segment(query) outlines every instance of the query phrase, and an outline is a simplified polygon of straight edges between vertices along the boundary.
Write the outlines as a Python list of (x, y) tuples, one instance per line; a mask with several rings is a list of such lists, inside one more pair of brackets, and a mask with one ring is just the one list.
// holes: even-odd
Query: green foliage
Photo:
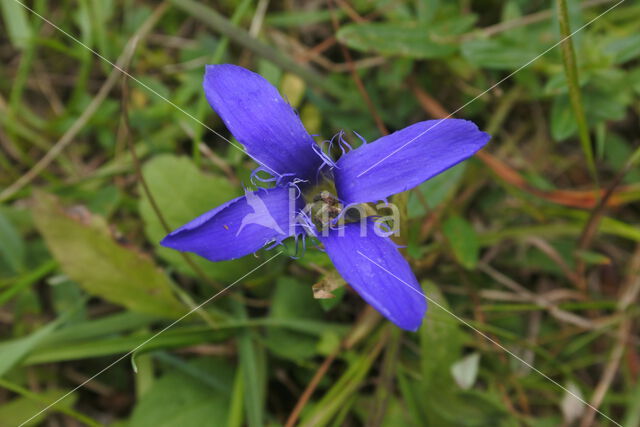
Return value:
[[(12, 0), (0, 0), (0, 319), (0, 425), (18, 425), (79, 385), (78, 389), (26, 425), (199, 426), (283, 425), (304, 393), (297, 425), (525, 426), (585, 425), (589, 407), (556, 384), (564, 385), (588, 402), (604, 390), (598, 410), (627, 427), (640, 421), (640, 389), (636, 371), (637, 307), (640, 179), (637, 119), (640, 114), (640, 4), (626, 0), (599, 18), (614, 2), (567, 0), (567, 15), (559, 18), (556, 1), (349, 0), (329, 2), (83, 0), (76, 2), (31, 1), (27, 5), (96, 52), (91, 52)], [(307, 239), (304, 257), (286, 240), (283, 254), (259, 268), (274, 252), (262, 251), (238, 260), (216, 263), (161, 247), (158, 242), (171, 230), (242, 194), (255, 162), (220, 136), (234, 140), (202, 94), (203, 65), (210, 63), (237, 63), (262, 74), (285, 94), (317, 141), (330, 138), (341, 128), (354, 147), (360, 144), (354, 130), (371, 143), (384, 134), (374, 119), (373, 109), (390, 133), (417, 121), (448, 115), (471, 120), (493, 137), (482, 153), (399, 196), (402, 226), (398, 242), (430, 301), (428, 313), (418, 333), (402, 332), (371, 310), (337, 274), (317, 239)], [(567, 29), (573, 31), (594, 20), (572, 37), (573, 55), (553, 46)], [(122, 67), (131, 77), (126, 80), (96, 53)], [(591, 152), (599, 185), (590, 174), (585, 155)], [(141, 162), (142, 170), (132, 160), (129, 141)], [(158, 212), (137, 174), (142, 173)], [(196, 315), (180, 317), (203, 302)], [(596, 193), (613, 189), (609, 200)], [(601, 414), (591, 425), (607, 424)], [(350, 62), (337, 43), (350, 50)], [(606, 388), (601, 384), (617, 366)]]
[(442, 225), (443, 232), (447, 239), (458, 262), (464, 267), (471, 270), (475, 267), (478, 260), (480, 246), (476, 232), (471, 224), (459, 216), (450, 216)]
[(504, 426), (518, 424), (510, 420), (507, 411), (491, 384), (482, 393), (476, 390), (465, 391), (455, 381), (453, 370), (461, 361), (464, 338), (459, 320), (451, 315), (450, 308), (437, 288), (431, 283), (426, 283), (423, 288), (430, 304), (425, 325), (420, 330), (420, 348), (423, 356), (421, 360), (421, 381), (414, 385), (421, 395), (437, 395), (439, 399), (427, 399), (421, 409), (422, 414), (430, 425), (456, 425), (475, 426), (495, 425)]
[(59, 403), (56, 404), (55, 408), (69, 408), (73, 406), (77, 400), (77, 394), (71, 394), (65, 397), (69, 392), (66, 390), (50, 389), (39, 395), (26, 397), (18, 397), (0, 406), (0, 427), (12, 427), (17, 425), (32, 426), (38, 426), (47, 416), (49, 411), (45, 411), (28, 422), (23, 424), (29, 416), (34, 415), (46, 408), (49, 405), (61, 399)]
[(24, 271), (25, 265), (25, 247), (22, 238), (15, 227), (7, 217), (0, 211), (0, 240), (2, 244), (0, 247), (0, 255), (4, 260), (13, 273), (19, 273)]
[(124, 306), (134, 311), (171, 317), (176, 317), (185, 312), (184, 308), (172, 294), (172, 285), (167, 276), (162, 273), (148, 256), (117, 243), (111, 236), (107, 225), (103, 219), (81, 210), (65, 212), (53, 197), (45, 193), (38, 193), (34, 200), (34, 218), (39, 231), (43, 234), (52, 253), (69, 277), (80, 284), (88, 293), (99, 296), (107, 300)]
[[(280, 321), (296, 322), (306, 319), (321, 319), (322, 311), (317, 302), (313, 300), (310, 287), (290, 278), (285, 277), (278, 280), (273, 295), (270, 311), (270, 318)], [(307, 334), (280, 329), (271, 329), (267, 335), (266, 344), (275, 355), (296, 360), (308, 358), (315, 355), (318, 338)]]
[(523, 66), (537, 55), (539, 52), (533, 47), (528, 46), (523, 49), (522, 45), (511, 40), (497, 39), (480, 39), (467, 41), (462, 46), (462, 54), (471, 64), (488, 69), (505, 70), (514, 70)]
[(408, 205), (408, 214), (409, 218), (418, 218), (424, 216), (430, 210), (435, 208), (440, 205), (453, 195), (457, 187), (458, 187), (466, 169), (466, 164), (462, 163), (440, 174), (417, 187), (415, 191), (411, 193)]
[(2, 12), (3, 20), (7, 30), (7, 34), (13, 45), (24, 50), (27, 47), (31, 37), (32, 29), (27, 18), (28, 12), (19, 2), (4, 2), (4, 0), (0, 6), (0, 11)]
[(368, 23), (366, 24), (352, 24), (344, 27), (338, 32), (337, 37), (350, 47), (359, 50), (397, 56), (406, 56), (416, 58), (436, 58), (451, 55), (455, 50), (455, 46), (436, 43), (423, 28), (416, 23), (391, 24), (387, 23)]
[(0, 359), (0, 377), (4, 376), (6, 373), (18, 363), (39, 344), (48, 337), (60, 325), (60, 320), (50, 323), (27, 336), (0, 343), (0, 354), (2, 354), (2, 359)]
[[(194, 369), (187, 371), (173, 370), (161, 376), (142, 397), (133, 412), (129, 425), (133, 427), (165, 427), (176, 426), (193, 427), (209, 425), (214, 419), (217, 425), (224, 425), (229, 415), (229, 397), (225, 390), (229, 389), (233, 375), (233, 369), (225, 360), (201, 359), (190, 362), (187, 366)], [(214, 387), (202, 378), (212, 377), (221, 383), (220, 388)]]

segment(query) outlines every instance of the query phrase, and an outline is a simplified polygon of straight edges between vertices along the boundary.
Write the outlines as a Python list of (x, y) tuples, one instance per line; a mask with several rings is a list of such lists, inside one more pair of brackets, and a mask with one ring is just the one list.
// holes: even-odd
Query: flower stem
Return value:
[[(197, 126), (194, 131), (192, 150), (192, 155), (196, 165), (200, 166), (201, 158), (199, 146), (202, 142), (202, 138), (205, 128), (204, 126)], [(226, 36), (222, 36), (219, 41), (213, 54), (210, 58), (210, 64), (216, 64), (220, 63), (224, 56), (229, 44), (229, 38)], [(251, 5), (251, 0), (243, 0), (236, 8), (230, 19), (230, 23), (237, 26)], [(207, 113), (210, 111), (208, 104), (204, 96), (200, 96), (197, 105), (197, 117), (200, 121), (204, 121)]]
[(586, 158), (588, 168), (597, 186), (598, 180), (591, 141), (589, 130), (582, 103), (579, 85), (578, 71), (569, 20), (567, 4), (567, 0), (557, 0), (558, 15), (561, 35), (564, 40), (561, 46), (565, 73), (567, 80), (570, 100), (577, 124), (582, 148)]

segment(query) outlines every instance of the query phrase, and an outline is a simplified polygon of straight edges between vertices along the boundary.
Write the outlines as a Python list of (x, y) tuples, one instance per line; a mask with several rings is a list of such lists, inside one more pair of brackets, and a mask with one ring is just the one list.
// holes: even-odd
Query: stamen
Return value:
[[(273, 171), (268, 170), (265, 166), (259, 166), (253, 170), (250, 176), (250, 180), (252, 184), (257, 186), (256, 181), (263, 183), (277, 182), (283, 178), (283, 175), (279, 175), (278, 177), (273, 176), (272, 173)], [(269, 178), (262, 178), (257, 174), (261, 172), (265, 172), (272, 176)]]
[(294, 179), (293, 178), (294, 181), (299, 178), (296, 178), (294, 173), (284, 173), (286, 174), (281, 174), (278, 178), (276, 182), (276, 186), (280, 186), (282, 185), (284, 180), (288, 178), (293, 177)]
[(298, 178), (294, 178), (294, 180), (290, 182), (289, 181), (289, 185), (295, 187), (297, 191), (297, 193), (295, 197), (297, 199), (302, 196), (302, 191), (300, 188), (299, 184), (303, 183), (307, 183), (310, 181)]
[(330, 156), (323, 151), (322, 147), (316, 144), (312, 144), (312, 148), (321, 159), (323, 161), (324, 165), (326, 165), (332, 168), (337, 166), (333, 160), (332, 160)]
[(351, 131), (362, 141), (363, 144), (367, 144), (367, 143), (366, 139), (359, 134), (355, 131)]
[(310, 216), (303, 210), (301, 210), (298, 214), (301, 220), (301, 222), (299, 225), (305, 229), (306, 233), (307, 234), (316, 237), (317, 235), (316, 228)]
[[(302, 257), (303, 257), (306, 252), (306, 235), (305, 233), (302, 233), (294, 235), (295, 243), (295, 254), (290, 256), (293, 259), (298, 259)], [(302, 242), (302, 251), (299, 251), (299, 243), (300, 239)]]
[[(343, 155), (346, 154), (347, 151), (351, 151), (352, 149), (351, 145), (344, 139), (344, 132), (340, 131), (337, 136), (338, 136), (339, 145)], [(346, 146), (348, 150), (345, 150), (344, 146)]]

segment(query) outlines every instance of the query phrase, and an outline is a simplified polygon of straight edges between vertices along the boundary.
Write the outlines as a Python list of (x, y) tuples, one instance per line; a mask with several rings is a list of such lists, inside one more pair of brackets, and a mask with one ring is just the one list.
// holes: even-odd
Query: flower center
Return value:
[(334, 220), (339, 217), (342, 212), (343, 207), (337, 198), (327, 190), (324, 190), (319, 193), (315, 194), (310, 205), (310, 217), (318, 229), (323, 229), (331, 225)]
[(304, 193), (306, 204), (304, 211), (312, 221), (317, 230), (322, 232), (331, 228), (337, 228), (342, 226), (346, 223), (357, 222), (371, 214), (368, 205), (364, 204), (351, 206), (345, 211), (345, 208), (336, 195), (335, 187), (332, 180), (326, 179), (321, 183), (310, 190)]

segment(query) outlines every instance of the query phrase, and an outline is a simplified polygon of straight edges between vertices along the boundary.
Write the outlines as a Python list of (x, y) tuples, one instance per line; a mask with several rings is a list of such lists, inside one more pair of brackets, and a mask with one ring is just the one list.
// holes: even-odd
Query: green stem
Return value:
[(579, 85), (578, 71), (570, 26), (566, 0), (557, 0), (559, 22), (561, 35), (564, 40), (561, 46), (565, 73), (567, 80), (570, 100), (578, 127), (580, 140), (586, 159), (588, 168), (597, 186), (598, 180), (592, 147), (591, 139), (587, 122), (582, 103)]
[[(202, 141), (202, 137), (204, 130), (204, 126), (197, 126), (194, 132), (193, 143), (193, 150), (192, 154), (195, 162), (199, 167), (201, 159), (199, 148), (199, 145)], [(217, 46), (210, 60), (212, 64), (216, 64), (220, 62), (227, 49), (229, 42), (229, 38), (225, 36), (221, 37)], [(229, 22), (234, 25), (238, 25), (240, 21), (245, 14), (253, 0), (243, 0), (235, 10)], [(200, 96), (198, 102), (196, 116), (201, 122), (203, 122), (207, 111), (209, 111), (205, 96)]]

